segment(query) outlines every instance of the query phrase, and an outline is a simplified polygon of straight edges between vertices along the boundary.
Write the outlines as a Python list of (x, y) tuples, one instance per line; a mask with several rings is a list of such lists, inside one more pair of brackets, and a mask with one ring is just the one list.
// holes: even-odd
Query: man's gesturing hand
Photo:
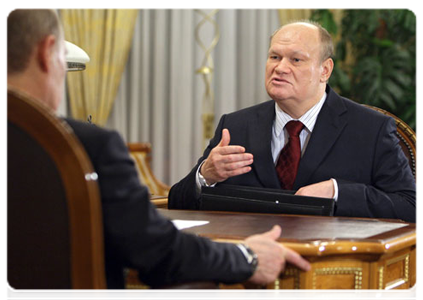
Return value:
[(200, 173), (205, 179), (208, 184), (212, 184), (226, 180), (227, 178), (243, 174), (252, 170), (250, 166), (253, 162), (253, 155), (249, 153), (245, 153), (245, 148), (241, 146), (229, 146), (230, 136), (228, 129), (222, 129), (222, 136), (221, 140), (217, 146), (211, 150), (210, 154), (201, 167)]
[(258, 265), (255, 272), (249, 281), (255, 284), (266, 285), (276, 280), (281, 272), (283, 272), (287, 263), (292, 264), (305, 271), (309, 271), (311, 267), (309, 263), (296, 252), (275, 241), (280, 237), (281, 231), (281, 226), (275, 225), (271, 230), (265, 233), (251, 236), (245, 240), (245, 244), (251, 248), (258, 256)]
[(332, 180), (328, 180), (302, 187), (294, 194), (296, 195), (307, 196), (316, 197), (333, 198), (335, 193), (334, 184)]

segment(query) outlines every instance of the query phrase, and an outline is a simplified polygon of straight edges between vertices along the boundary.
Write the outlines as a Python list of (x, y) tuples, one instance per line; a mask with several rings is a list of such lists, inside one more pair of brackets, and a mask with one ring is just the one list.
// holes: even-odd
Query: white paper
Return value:
[(189, 220), (172, 220), (173, 223), (178, 230), (180, 230), (197, 226), (200, 226), (205, 225), (209, 223), (209, 221), (205, 221)]

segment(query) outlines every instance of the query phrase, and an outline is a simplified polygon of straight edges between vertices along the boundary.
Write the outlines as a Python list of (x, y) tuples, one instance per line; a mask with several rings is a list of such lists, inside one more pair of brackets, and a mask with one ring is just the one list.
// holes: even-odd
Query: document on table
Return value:
[(205, 225), (209, 223), (209, 221), (188, 220), (172, 220), (173, 223), (178, 230), (180, 230), (197, 226), (201, 226)]

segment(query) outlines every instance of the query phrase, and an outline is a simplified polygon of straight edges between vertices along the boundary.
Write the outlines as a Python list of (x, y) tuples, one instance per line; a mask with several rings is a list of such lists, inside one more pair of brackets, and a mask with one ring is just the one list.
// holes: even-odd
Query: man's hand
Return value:
[(241, 146), (229, 146), (230, 136), (228, 129), (222, 129), (222, 138), (219, 144), (211, 150), (210, 154), (201, 167), (200, 172), (208, 184), (212, 184), (226, 180), (227, 178), (243, 174), (252, 170), (250, 166), (253, 162), (253, 155), (249, 153), (245, 153), (245, 148)]
[(276, 280), (280, 274), (285, 268), (287, 262), (296, 266), (305, 271), (309, 271), (311, 267), (310, 264), (297, 253), (294, 251), (285, 247), (276, 241), (280, 237), (281, 231), (281, 226), (275, 225), (271, 230), (265, 233), (249, 237), (245, 240), (245, 244), (253, 250), (258, 255), (258, 265), (256, 270), (252, 277), (248, 280), (252, 283), (262, 285), (268, 284)]
[(316, 197), (333, 198), (335, 193), (334, 189), (334, 185), (332, 180), (328, 180), (326, 181), (325, 181), (303, 187), (298, 190), (295, 194), (295, 195), (308, 196)]

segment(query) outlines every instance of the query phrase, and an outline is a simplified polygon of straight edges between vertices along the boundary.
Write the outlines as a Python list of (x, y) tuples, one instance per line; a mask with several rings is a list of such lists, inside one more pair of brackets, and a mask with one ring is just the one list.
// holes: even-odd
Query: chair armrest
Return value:
[(140, 182), (148, 187), (152, 196), (160, 196), (167, 197), (170, 189), (170, 186), (158, 180), (152, 171), (150, 164), (151, 160), (151, 143), (128, 143), (127, 145), (130, 155), (133, 159), (135, 163), (139, 176)]

